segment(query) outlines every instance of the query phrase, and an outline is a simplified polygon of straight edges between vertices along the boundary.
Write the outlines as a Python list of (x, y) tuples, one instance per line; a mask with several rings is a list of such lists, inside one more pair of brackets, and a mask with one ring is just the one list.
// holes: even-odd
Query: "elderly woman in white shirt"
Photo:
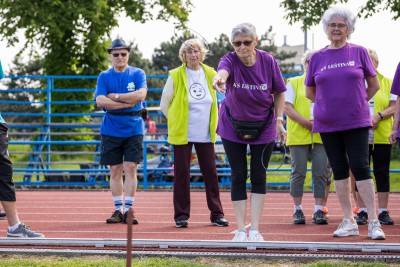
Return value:
[(210, 220), (212, 225), (221, 226), (228, 226), (229, 224), (224, 215), (220, 198), (215, 160), (214, 144), (216, 140), (216, 131), (218, 116), (218, 111), (216, 93), (212, 86), (212, 80), (216, 73), (214, 69), (202, 63), (207, 51), (199, 39), (189, 39), (184, 42), (179, 51), (179, 56), (183, 64), (179, 67), (170, 71), (169, 76), (163, 91), (160, 105), (162, 111), (168, 120), (168, 142), (174, 146), (174, 188), (173, 192), (174, 212), (174, 219), (177, 228), (187, 228), (190, 215), (190, 166), (193, 145), (195, 149), (205, 184), (207, 203), (210, 213)]

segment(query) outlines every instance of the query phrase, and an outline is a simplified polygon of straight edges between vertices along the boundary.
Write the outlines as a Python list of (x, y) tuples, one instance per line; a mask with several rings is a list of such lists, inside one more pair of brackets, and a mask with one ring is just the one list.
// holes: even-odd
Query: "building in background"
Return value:
[(303, 73), (304, 70), (303, 67), (301, 60), (305, 50), (304, 48), (304, 44), (296, 45), (292, 46), (287, 44), (287, 37), (285, 34), (284, 38), (284, 42), (283, 45), (277, 48), (277, 53), (284, 52), (296, 52), (296, 56), (286, 59), (279, 63), (289, 64), (293, 63), (294, 67), (293, 68), (295, 72), (299, 72)]

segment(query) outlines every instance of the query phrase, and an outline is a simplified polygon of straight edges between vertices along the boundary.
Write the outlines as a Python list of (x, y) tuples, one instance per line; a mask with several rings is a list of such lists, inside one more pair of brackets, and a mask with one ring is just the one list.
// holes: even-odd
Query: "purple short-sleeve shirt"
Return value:
[(311, 58), (309, 64), (305, 84), (307, 86), (316, 87), (316, 95), (314, 109), (314, 115), (313, 132), (331, 132), (347, 130), (364, 127), (372, 126), (365, 83), (365, 77), (376, 76), (376, 72), (367, 50), (363, 47), (348, 43), (340, 49), (332, 49), (324, 48), (314, 53)]
[(251, 141), (243, 140), (238, 138), (232, 125), (227, 115), (225, 106), (227, 105), (233, 118), (242, 121), (260, 121), (264, 120), (273, 106), (273, 92), (282, 92), (286, 91), (286, 87), (276, 60), (267, 52), (256, 49), (257, 57), (255, 65), (249, 67), (243, 64), (235, 52), (231, 52), (225, 55), (219, 63), (218, 70), (226, 70), (229, 74), (226, 84), (226, 98), (223, 102), (220, 111), (217, 132), (224, 139), (240, 143), (249, 144), (263, 144), (275, 141), (276, 137), (276, 129), (275, 116), (268, 122), (257, 140)]
[[(391, 89), (391, 93), (395, 95), (400, 96), (400, 63), (399, 63), (396, 70), (392, 85)], [(399, 126), (399, 130), (396, 137), (399, 138), (400, 138), (400, 124)]]

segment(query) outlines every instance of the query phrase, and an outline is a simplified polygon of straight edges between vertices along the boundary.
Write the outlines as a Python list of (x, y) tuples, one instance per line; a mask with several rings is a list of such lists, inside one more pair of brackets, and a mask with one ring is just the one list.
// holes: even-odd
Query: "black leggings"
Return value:
[[(247, 174), (247, 144), (245, 144), (234, 142), (224, 139), (222, 139), (225, 152), (228, 158), (231, 169), (231, 201), (247, 200), (246, 186)], [(266, 194), (266, 171), (272, 152), (274, 146), (274, 142), (266, 144), (250, 145), (250, 154), (251, 156), (250, 165), (251, 193)]]
[(375, 144), (373, 145), (369, 145), (370, 159), (370, 163), (372, 158), (373, 167), (375, 180), (377, 189), (377, 192), (390, 192), (390, 182), (389, 177), (390, 163), (392, 146), (389, 144)]
[(321, 133), (321, 137), (332, 169), (333, 171), (335, 180), (343, 180), (349, 178), (349, 170), (351, 169), (356, 181), (360, 181), (369, 179), (373, 179), (370, 173), (369, 158), (369, 146), (368, 142), (369, 134), (369, 127), (364, 127), (344, 131)]

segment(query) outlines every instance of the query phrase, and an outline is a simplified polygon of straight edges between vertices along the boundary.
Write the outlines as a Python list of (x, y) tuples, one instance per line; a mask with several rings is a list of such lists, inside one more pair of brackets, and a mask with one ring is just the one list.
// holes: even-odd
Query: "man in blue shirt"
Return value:
[[(147, 94), (147, 89), (146, 76), (143, 70), (128, 65), (130, 47), (121, 39), (115, 39), (108, 51), (112, 64), (112, 68), (102, 72), (98, 77), (95, 98), (98, 107), (103, 109), (106, 113), (102, 121), (100, 129), (101, 137), (101, 155), (100, 164), (105, 165), (110, 165), (110, 186), (115, 206), (115, 210), (111, 217), (106, 220), (107, 223), (127, 223), (128, 210), (132, 207), (137, 186), (137, 164), (143, 160), (143, 146), (144, 122), (141, 116), (142, 106)], [(134, 215), (132, 224), (138, 224), (137, 220)], [(123, 172), (125, 176), (125, 182), (122, 178)]]
[[(16, 207), (16, 197), (14, 185), (12, 176), (13, 176), (12, 162), (10, 160), (8, 149), (8, 127), (5, 121), (0, 114), (0, 200), (5, 212), (2, 217), (6, 217), (8, 222), (7, 237), (18, 238), (42, 238), (45, 236), (43, 234), (35, 232), (20, 221), (19, 218)], [(2, 70), (1, 61), (0, 63), (0, 79), (4, 78), (4, 74)]]

